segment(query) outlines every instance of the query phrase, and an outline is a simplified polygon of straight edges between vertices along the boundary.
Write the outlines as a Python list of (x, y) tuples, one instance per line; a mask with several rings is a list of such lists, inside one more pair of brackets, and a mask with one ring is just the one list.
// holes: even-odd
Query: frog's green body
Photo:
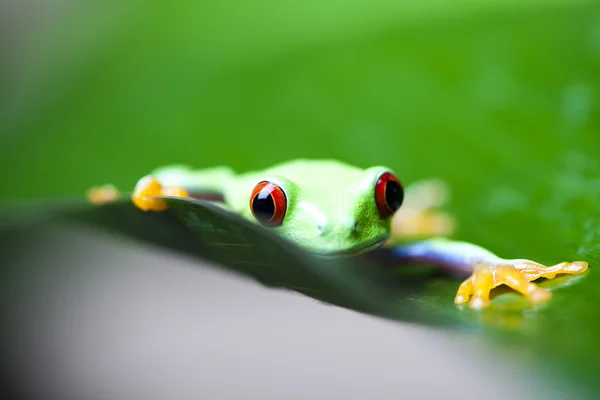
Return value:
[[(362, 169), (334, 160), (309, 160), (302, 159), (279, 164), (262, 171), (249, 172), (237, 175), (228, 166), (196, 171), (186, 166), (178, 165), (160, 168), (140, 180), (132, 197), (134, 204), (144, 211), (162, 211), (167, 205), (159, 196), (174, 195), (182, 197), (205, 193), (218, 193), (223, 200), (222, 206), (247, 219), (260, 222), (284, 237), (312, 252), (326, 255), (349, 254), (376, 248), (384, 244), (391, 232), (390, 218), (401, 205), (404, 193), (395, 175), (392, 181), (384, 180), (383, 176), (393, 175), (388, 167), (378, 166)], [(505, 284), (523, 294), (533, 303), (543, 302), (550, 297), (550, 293), (530, 282), (540, 277), (553, 278), (559, 273), (578, 274), (587, 269), (587, 262), (562, 263), (549, 267), (524, 259), (505, 260), (474, 244), (435, 238), (404, 244), (384, 249), (399, 263), (424, 263), (437, 266), (454, 275), (468, 277), (459, 287), (455, 302), (459, 304), (469, 301), (472, 307), (478, 308), (490, 305), (489, 292), (496, 286)], [(264, 209), (278, 218), (275, 224), (259, 219), (265, 217)], [(415, 222), (428, 222), (427, 213), (422, 212)], [(262, 213), (256, 213), (257, 204), (264, 208)], [(393, 186), (391, 198), (387, 189)], [(265, 202), (272, 201), (267, 208)], [(414, 205), (419, 199), (412, 199)]]
[(390, 232), (390, 221), (380, 217), (375, 204), (373, 189), (379, 176), (390, 169), (382, 166), (373, 167), (365, 170), (333, 160), (298, 160), (277, 165), (263, 171), (254, 171), (236, 175), (228, 167), (220, 167), (196, 172), (185, 166), (172, 166), (156, 170), (151, 175), (166, 186), (180, 186), (191, 192), (219, 192), (224, 197), (224, 207), (252, 221), (256, 221), (249, 206), (250, 195), (257, 183), (267, 180), (276, 183), (284, 190), (287, 198), (287, 210), (283, 224), (272, 229), (279, 234), (311, 251), (321, 254), (329, 254), (355, 252), (380, 245), (386, 241)]

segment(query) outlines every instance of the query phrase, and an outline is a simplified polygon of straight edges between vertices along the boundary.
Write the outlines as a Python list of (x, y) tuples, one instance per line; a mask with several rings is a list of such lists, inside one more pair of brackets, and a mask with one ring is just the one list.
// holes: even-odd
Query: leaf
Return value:
[[(483, 311), (474, 311), (464, 307), (456, 307), (452, 302), (458, 282), (421, 267), (409, 268), (392, 266), (374, 253), (357, 257), (329, 258), (314, 256), (257, 224), (245, 220), (215, 205), (204, 201), (167, 198), (171, 209), (162, 213), (144, 212), (123, 201), (99, 207), (86, 206), (83, 202), (74, 207), (75, 202), (65, 203), (66, 207), (49, 207), (47, 213), (39, 212), (37, 219), (29, 216), (25, 225), (19, 226), (15, 217), (9, 225), (3, 217), (0, 232), (0, 240), (17, 237), (27, 240), (27, 232), (48, 224), (63, 221), (81, 222), (215, 263), (220, 267), (252, 278), (268, 286), (290, 289), (330, 304), (394, 320), (413, 322), (468, 332), (496, 342), (501, 347), (514, 352), (517, 360), (535, 360), (533, 365), (562, 374), (576, 381), (584, 381), (596, 388), (593, 380), (594, 372), (585, 367), (595, 360), (595, 354), (589, 351), (600, 331), (600, 296), (597, 289), (600, 279), (593, 269), (587, 276), (563, 277), (541, 283), (556, 294), (549, 303), (541, 306), (531, 306), (520, 296), (506, 289), (497, 291), (493, 306)], [(26, 244), (10, 247), (24, 252)]]
[[(369, 257), (323, 271), (310, 268), (325, 265), (265, 237), (264, 247), (273, 242), (272, 261), (289, 263), (288, 277), (273, 267), (271, 284), (292, 287), (309, 284), (327, 291), (327, 301), (395, 319), (424, 322), (430, 315), (433, 325), (447, 317), (453, 326), (488, 341), (494, 339), (504, 354), (511, 354), (516, 362), (555, 372), (548, 377), (568, 377), (598, 391), (600, 383), (594, 368), (600, 356), (596, 344), (599, 332), (597, 268), (600, 254), (598, 109), (600, 55), (597, 1), (563, 1), (516, 2), (511, 0), (449, 2), (441, 7), (432, 2), (344, 2), (344, 17), (333, 3), (313, 0), (291, 8), (271, 2), (213, 2), (212, 8), (199, 1), (152, 7), (83, 5), (26, 37), (31, 40), (14, 63), (19, 76), (7, 74), (15, 95), (0, 112), (2, 139), (3, 198), (62, 196), (82, 193), (90, 186), (110, 181), (120, 187), (131, 187), (138, 178), (159, 165), (184, 162), (199, 168), (228, 164), (240, 172), (299, 157), (337, 158), (362, 167), (378, 164), (391, 166), (406, 184), (437, 175), (452, 187), (451, 211), (459, 222), (458, 238), (477, 243), (507, 258), (525, 257), (546, 263), (578, 259), (590, 260), (590, 273), (580, 278), (543, 282), (555, 296), (545, 307), (531, 308), (518, 296), (506, 290), (495, 299), (493, 308), (477, 314), (450, 304), (457, 282), (421, 269), (393, 269)], [(152, 215), (135, 212), (125, 203), (94, 210), (81, 203), (57, 203), (51, 215), (13, 215), (3, 243), (13, 253), (18, 238), (26, 249), (28, 229), (68, 214), (74, 219), (112, 226), (130, 234), (203, 257), (203, 238), (188, 237), (191, 228), (175, 214)], [(229, 229), (239, 223), (202, 204), (184, 205), (200, 215)], [(259, 266), (238, 266), (235, 270), (266, 281)], [(242, 231), (259, 242), (264, 232), (240, 224)], [(213, 249), (212, 257), (230, 262), (232, 258)], [(210, 239), (217, 228), (196, 227)], [(347, 292), (360, 287), (354, 300)]]
[(82, 222), (100, 227), (169, 249), (211, 261), (224, 268), (251, 277), (268, 286), (281, 287), (297, 291), (318, 300), (358, 311), (390, 318), (439, 325), (449, 325), (457, 322), (456, 315), (449, 314), (447, 304), (441, 308), (433, 302), (424, 301), (420, 296), (421, 288), (427, 281), (427, 276), (419, 276), (410, 281), (398, 281), (394, 286), (382, 284), (389, 275), (379, 259), (327, 258), (313, 255), (259, 225), (251, 223), (206, 201), (183, 199), (168, 199), (170, 210), (160, 213), (142, 212), (128, 202), (120, 202), (98, 207), (86, 207), (82, 204), (74, 211), (57, 210), (53, 216), (42, 212), (32, 214), (26, 213), (28, 224), (17, 226), (18, 217), (11, 224), (3, 223), (3, 235), (12, 236), (15, 230), (35, 229), (35, 223), (47, 224), (68, 220)]

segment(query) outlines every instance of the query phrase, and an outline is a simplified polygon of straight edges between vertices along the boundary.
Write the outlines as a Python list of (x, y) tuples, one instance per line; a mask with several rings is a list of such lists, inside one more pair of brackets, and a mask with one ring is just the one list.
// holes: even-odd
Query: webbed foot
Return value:
[(480, 309), (491, 305), (490, 291), (497, 286), (505, 285), (522, 294), (533, 304), (543, 303), (551, 298), (551, 292), (538, 286), (531, 281), (541, 278), (554, 279), (557, 274), (567, 274), (574, 275), (582, 273), (588, 269), (588, 263), (581, 261), (560, 263), (553, 266), (546, 266), (527, 260), (507, 260), (505, 264), (480, 263), (476, 265), (471, 276), (460, 285), (454, 301), (456, 305), (468, 302), (471, 308)]
[(138, 182), (131, 198), (135, 206), (144, 211), (163, 211), (167, 209), (167, 202), (163, 199), (157, 198), (157, 196), (169, 196), (185, 198), (189, 198), (189, 195), (185, 189), (178, 187), (173, 187), (163, 186), (159, 181), (152, 177), (145, 177)]
[(120, 195), (119, 191), (112, 185), (108, 184), (103, 186), (95, 187), (90, 188), (87, 193), (87, 198), (90, 203), (95, 205), (99, 205), (108, 204), (117, 201)]

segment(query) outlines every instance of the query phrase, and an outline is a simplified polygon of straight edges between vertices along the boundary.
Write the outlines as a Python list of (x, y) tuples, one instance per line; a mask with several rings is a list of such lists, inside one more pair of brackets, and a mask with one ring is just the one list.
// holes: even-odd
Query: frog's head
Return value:
[(253, 178), (253, 188), (249, 194), (246, 216), (275, 231), (279, 234), (312, 252), (322, 255), (341, 255), (357, 253), (380, 246), (388, 239), (390, 232), (390, 219), (402, 204), (404, 194), (402, 185), (389, 168), (378, 166), (364, 170), (332, 162), (331, 164), (303, 164), (303, 168), (279, 168), (263, 175)]

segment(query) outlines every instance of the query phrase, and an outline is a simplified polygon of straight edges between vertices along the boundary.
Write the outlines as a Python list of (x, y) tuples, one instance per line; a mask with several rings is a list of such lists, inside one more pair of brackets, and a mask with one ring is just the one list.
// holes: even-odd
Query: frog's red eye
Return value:
[(281, 187), (273, 183), (266, 181), (262, 181), (255, 186), (250, 197), (250, 208), (257, 221), (266, 226), (273, 227), (281, 225), (285, 216), (287, 207), (287, 199), (285, 193)]
[(404, 191), (401, 183), (396, 176), (389, 172), (384, 172), (378, 179), (375, 186), (375, 200), (377, 208), (382, 218), (386, 219), (391, 217), (400, 207), (404, 198)]

